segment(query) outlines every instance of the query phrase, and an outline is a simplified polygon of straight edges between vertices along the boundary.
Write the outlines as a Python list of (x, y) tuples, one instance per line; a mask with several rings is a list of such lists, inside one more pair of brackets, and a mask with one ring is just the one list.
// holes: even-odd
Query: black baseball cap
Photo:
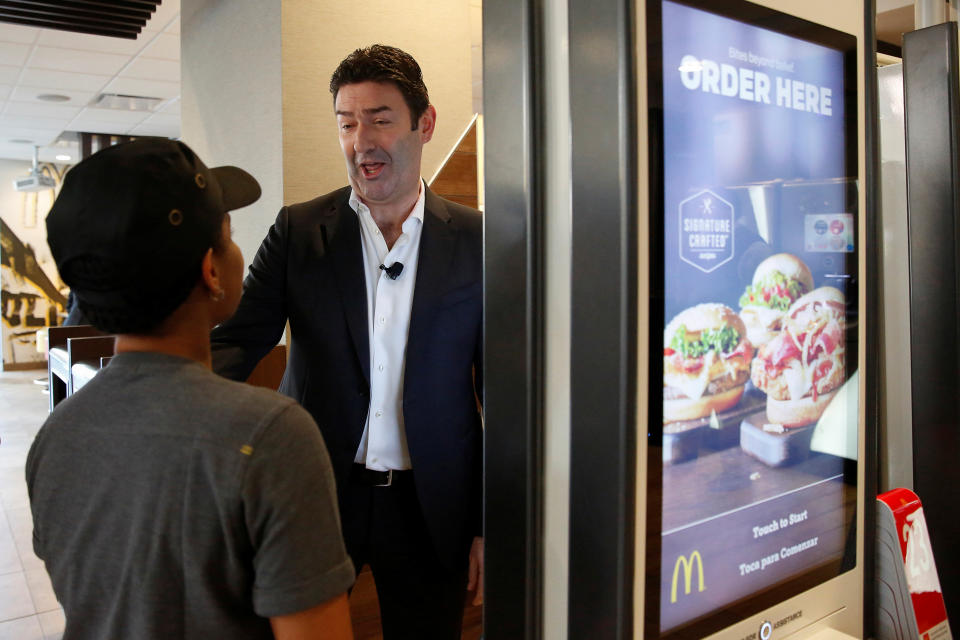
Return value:
[(98, 329), (116, 333), (148, 332), (182, 304), (199, 279), (201, 259), (219, 237), (226, 212), (252, 204), (261, 196), (260, 186), (250, 174), (234, 166), (207, 168), (195, 153), (183, 142), (161, 139), (144, 139), (112, 146), (98, 152), (70, 169), (46, 220), (48, 243), (62, 279), (72, 289), (81, 309)]

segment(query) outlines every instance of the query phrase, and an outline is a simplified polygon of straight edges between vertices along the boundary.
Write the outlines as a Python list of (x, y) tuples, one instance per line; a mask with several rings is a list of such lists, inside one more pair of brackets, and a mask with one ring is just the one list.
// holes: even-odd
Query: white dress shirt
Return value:
[[(370, 351), (370, 403), (363, 434), (354, 461), (374, 470), (403, 470), (412, 468), (405, 431), (402, 404), (405, 356), (424, 213), (425, 190), (421, 179), (419, 198), (412, 211), (402, 224), (402, 232), (390, 250), (369, 210), (352, 190), (349, 200), (350, 207), (357, 213), (360, 224), (368, 309), (368, 331)], [(393, 281), (379, 265), (390, 266), (399, 261), (403, 266), (400, 276)]]

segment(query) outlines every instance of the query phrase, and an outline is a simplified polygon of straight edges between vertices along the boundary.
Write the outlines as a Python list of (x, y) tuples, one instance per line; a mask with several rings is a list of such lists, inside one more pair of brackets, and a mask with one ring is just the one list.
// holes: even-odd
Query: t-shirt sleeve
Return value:
[(297, 405), (289, 405), (267, 426), (249, 453), (251, 459), (243, 480), (242, 495), (245, 521), (254, 551), (254, 572), (253, 603), (255, 612), (262, 617), (285, 615), (306, 610), (346, 591), (355, 581), (354, 567), (345, 550), (337, 506), (335, 483), (328, 454), (318, 428), (307, 412)]
[[(25, 466), (25, 477), (28, 489), (28, 494), (31, 504), (31, 513), (35, 515), (36, 511), (33, 498), (36, 475), (37, 452), (43, 437), (43, 431), (41, 431), (36, 438), (30, 448)], [(33, 520), (32, 543), (34, 554), (39, 558), (45, 560), (46, 554), (41, 533), (40, 525), (34, 516)]]

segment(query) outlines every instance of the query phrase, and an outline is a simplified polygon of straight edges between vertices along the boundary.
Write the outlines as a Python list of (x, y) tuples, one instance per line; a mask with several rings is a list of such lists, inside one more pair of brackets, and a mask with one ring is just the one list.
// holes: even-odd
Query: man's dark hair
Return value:
[(413, 57), (398, 48), (379, 44), (365, 48), (357, 49), (344, 59), (333, 73), (330, 81), (329, 88), (335, 102), (339, 90), (342, 86), (364, 82), (393, 83), (400, 91), (410, 111), (412, 130), (417, 128), (419, 119), (429, 106), (429, 98), (420, 67)]

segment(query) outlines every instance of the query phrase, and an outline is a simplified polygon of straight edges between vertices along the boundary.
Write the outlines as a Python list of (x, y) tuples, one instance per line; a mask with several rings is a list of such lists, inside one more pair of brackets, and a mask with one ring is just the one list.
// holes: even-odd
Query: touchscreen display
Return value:
[(744, 2), (663, 2), (659, 5), (658, 70), (662, 94), (662, 198), (651, 214), (662, 216), (663, 318), (662, 432), (650, 432), (662, 496), (659, 505), (659, 633), (666, 637), (699, 637), (849, 569), (853, 558), (858, 407), (857, 364), (857, 212), (854, 38)]

